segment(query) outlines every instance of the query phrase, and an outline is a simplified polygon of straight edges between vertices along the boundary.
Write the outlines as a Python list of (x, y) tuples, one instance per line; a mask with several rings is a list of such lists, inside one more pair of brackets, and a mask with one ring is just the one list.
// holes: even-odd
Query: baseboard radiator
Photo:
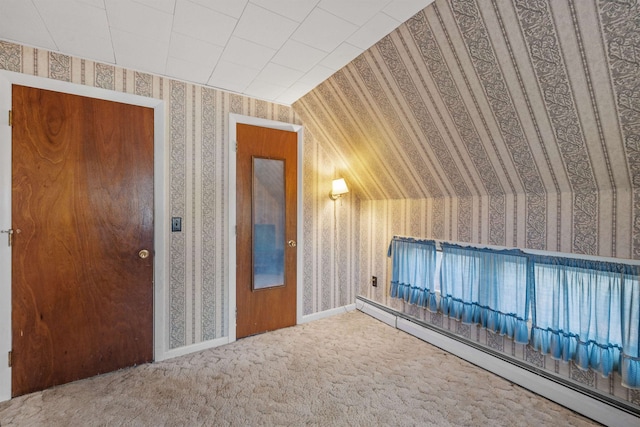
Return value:
[[(546, 370), (515, 356), (517, 346), (505, 338), (512, 346), (511, 355), (482, 343), (480, 339), (470, 339), (472, 329), (479, 337), (480, 331), (473, 325), (463, 325), (438, 313), (431, 313), (430, 321), (425, 321), (426, 315), (419, 316), (422, 309), (415, 307), (409, 309), (417, 312), (410, 314), (378, 303), (358, 295), (355, 307), (360, 311), (474, 364), (585, 416), (608, 426), (640, 426), (640, 402), (632, 402), (598, 391), (597, 387), (588, 387), (578, 382)], [(495, 336), (484, 329), (485, 341), (491, 343)], [(521, 352), (529, 350), (522, 345)], [(640, 396), (640, 390), (633, 390), (637, 392)]]

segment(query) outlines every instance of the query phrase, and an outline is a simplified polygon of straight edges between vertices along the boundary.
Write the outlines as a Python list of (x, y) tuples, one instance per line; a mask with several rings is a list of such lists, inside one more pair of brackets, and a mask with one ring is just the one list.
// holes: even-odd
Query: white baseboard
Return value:
[(216, 339), (202, 342), (166, 351), (163, 355), (156, 355), (155, 362), (159, 361), (166, 360), (196, 352), (225, 345), (230, 342), (228, 337), (224, 337)]
[(356, 303), (344, 306), (308, 315), (302, 317), (300, 324), (302, 324), (321, 319), (352, 311), (356, 310)]
[[(228, 344), (232, 341), (228, 337), (220, 338), (195, 344), (189, 345), (175, 349), (170, 350), (160, 355), (156, 355), (155, 361), (160, 361), (186, 355), (195, 352), (217, 347)], [(356, 310), (356, 303), (316, 313), (302, 317), (300, 324), (306, 323), (324, 318), (329, 317), (347, 312)]]
[(372, 305), (366, 303), (360, 300), (357, 300), (358, 311), (359, 310), (395, 328), (396, 328), (397, 317), (392, 314), (378, 308)]
[(358, 299), (357, 304), (359, 310), (383, 322), (440, 348), (484, 369), (502, 377), (570, 409), (603, 424), (610, 426), (640, 426), (640, 419), (634, 415), (614, 407), (606, 403), (513, 364), (442, 334), (380, 309)]

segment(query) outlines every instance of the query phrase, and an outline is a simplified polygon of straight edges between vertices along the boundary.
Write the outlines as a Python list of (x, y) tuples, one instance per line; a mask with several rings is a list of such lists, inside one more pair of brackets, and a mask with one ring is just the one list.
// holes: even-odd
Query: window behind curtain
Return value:
[(488, 329), (514, 339), (517, 343), (528, 343), (528, 330), (526, 322), (529, 310), (529, 294), (528, 283), (529, 271), (528, 256), (518, 250), (496, 250), (485, 248), (474, 248), (442, 243), (443, 250), (440, 282), (441, 288), (441, 305), (443, 313), (466, 323), (477, 323)]
[(436, 251), (435, 240), (418, 240), (410, 238), (405, 238), (394, 236), (389, 247), (388, 256), (392, 256), (391, 296), (402, 299), (406, 302), (427, 308), (432, 311), (437, 311), (437, 303), (434, 285), (436, 261)]
[(605, 262), (544, 256), (532, 256), (535, 263), (535, 295), (532, 306), (532, 339), (534, 348), (557, 359), (565, 361), (573, 360), (578, 367), (585, 370), (591, 368), (606, 377), (613, 371), (622, 371), (624, 385), (636, 387), (640, 385), (638, 339), (640, 294), (637, 268), (632, 266)]

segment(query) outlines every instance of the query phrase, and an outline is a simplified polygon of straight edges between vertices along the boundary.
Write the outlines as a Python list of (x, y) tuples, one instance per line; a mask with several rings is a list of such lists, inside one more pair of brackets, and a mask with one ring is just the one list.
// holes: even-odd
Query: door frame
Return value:
[(236, 229), (237, 222), (236, 213), (236, 161), (237, 145), (236, 128), (237, 124), (245, 124), (293, 132), (297, 132), (297, 206), (296, 255), (297, 259), (296, 266), (296, 324), (302, 323), (303, 311), (303, 285), (302, 281), (303, 275), (303, 265), (302, 261), (304, 244), (303, 237), (303, 147), (303, 126), (289, 123), (230, 113), (229, 118), (229, 178), (228, 195), (229, 199), (228, 234), (229, 247), (228, 256), (229, 273), (227, 287), (228, 291), (228, 338), (230, 343), (236, 341)]
[[(168, 348), (168, 340), (166, 333), (168, 317), (166, 314), (167, 288), (164, 282), (169, 275), (169, 261), (166, 247), (169, 231), (167, 219), (169, 180), (165, 139), (165, 108), (163, 100), (109, 90), (8, 71), (0, 70), (0, 229), (8, 229), (12, 226), (11, 210), (12, 160), (11, 129), (8, 125), (8, 112), (12, 105), (11, 89), (14, 84), (146, 107), (154, 108), (154, 277), (153, 281), (154, 291), (153, 337), (154, 361), (162, 360)], [(11, 369), (8, 365), (7, 356), (12, 347), (11, 288), (11, 250), (6, 243), (6, 234), (0, 234), (0, 402), (11, 399)]]

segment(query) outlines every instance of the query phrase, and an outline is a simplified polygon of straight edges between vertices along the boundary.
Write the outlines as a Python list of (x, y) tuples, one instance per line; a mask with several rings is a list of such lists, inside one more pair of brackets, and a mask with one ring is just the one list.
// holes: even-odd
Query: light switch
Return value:
[(171, 228), (172, 232), (180, 232), (181, 230), (181, 224), (182, 218), (180, 217), (172, 217), (172, 223)]

